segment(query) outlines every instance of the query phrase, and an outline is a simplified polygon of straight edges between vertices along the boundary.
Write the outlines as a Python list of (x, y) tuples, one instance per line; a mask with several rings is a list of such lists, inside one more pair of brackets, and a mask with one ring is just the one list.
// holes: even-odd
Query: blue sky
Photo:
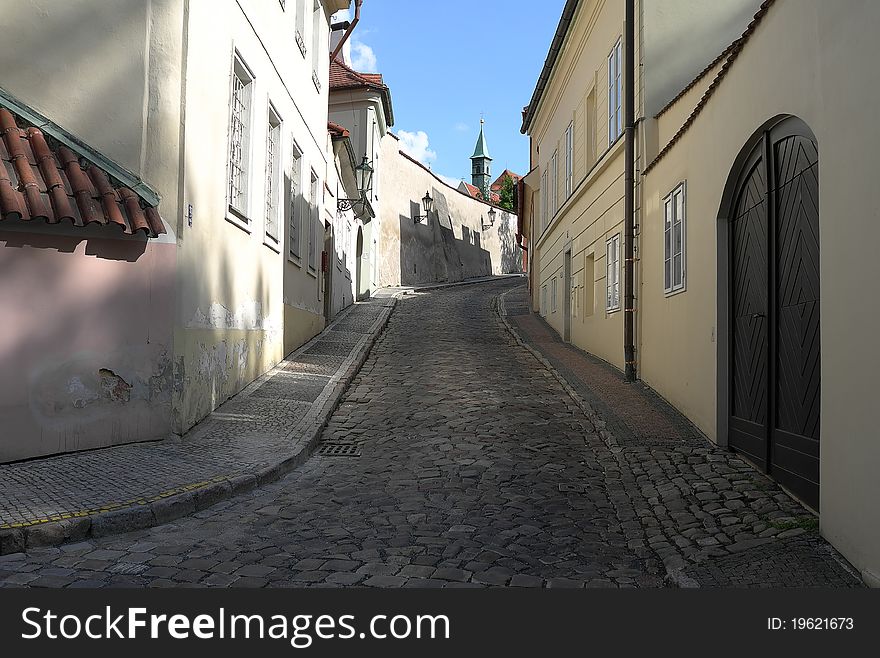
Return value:
[(520, 133), (522, 107), (528, 103), (550, 45), (565, 0), (541, 0), (539, 12), (522, 0), (445, 0), (441, 2), (402, 0), (364, 0), (360, 21), (351, 38), (351, 56), (355, 69), (382, 73), (391, 90), (396, 122), (392, 130), (409, 144), (409, 151), (442, 176), (470, 181), (470, 159), (479, 131), (481, 111), (485, 118), (485, 131), (495, 176), (506, 168), (524, 175), (528, 169), (528, 139)]

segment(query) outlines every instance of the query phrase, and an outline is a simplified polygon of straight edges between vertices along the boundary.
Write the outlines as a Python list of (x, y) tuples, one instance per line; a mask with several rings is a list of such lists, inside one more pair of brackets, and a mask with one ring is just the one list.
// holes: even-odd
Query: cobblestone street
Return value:
[[(0, 586), (92, 587), (197, 586), (556, 587), (761, 586), (860, 586), (844, 561), (817, 534), (815, 518), (771, 482), (730, 453), (712, 447), (683, 420), (645, 392), (637, 392), (644, 410), (637, 418), (614, 412), (615, 375), (560, 349), (542, 351), (555, 340), (524, 333), (520, 279), (428, 291), (404, 296), (322, 435), (322, 448), (283, 479), (173, 522), (150, 529), (0, 557)], [(506, 303), (520, 338), (510, 332), (498, 312)], [(542, 364), (531, 350), (547, 356)]]

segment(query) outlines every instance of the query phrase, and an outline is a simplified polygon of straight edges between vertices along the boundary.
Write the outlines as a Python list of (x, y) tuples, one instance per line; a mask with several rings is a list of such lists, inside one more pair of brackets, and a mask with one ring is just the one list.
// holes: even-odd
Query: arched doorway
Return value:
[(815, 137), (803, 121), (790, 116), (766, 125), (750, 140), (738, 158), (727, 185), (719, 225), (719, 298), (725, 298), (727, 309), (719, 308), (719, 337), (726, 336), (726, 346), (719, 340), (719, 367), (719, 401), (723, 398), (727, 408), (720, 420), (726, 424), (727, 446), (741, 453), (815, 509), (819, 506), (819, 429), (820, 392), (818, 151)]

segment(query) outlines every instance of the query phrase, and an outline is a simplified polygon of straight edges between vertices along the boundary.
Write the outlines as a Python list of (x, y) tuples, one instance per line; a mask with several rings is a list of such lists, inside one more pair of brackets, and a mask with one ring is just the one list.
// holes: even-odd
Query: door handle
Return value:
[(754, 319), (766, 317), (765, 314), (761, 313), (754, 313), (751, 315), (751, 319)]

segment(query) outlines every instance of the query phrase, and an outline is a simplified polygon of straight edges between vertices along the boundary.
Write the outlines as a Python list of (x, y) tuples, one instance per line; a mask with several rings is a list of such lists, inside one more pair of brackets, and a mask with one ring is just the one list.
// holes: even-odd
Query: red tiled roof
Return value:
[(365, 87), (382, 89), (383, 88), (387, 89), (381, 74), (360, 73), (352, 69), (338, 58), (331, 62), (330, 69), (330, 89), (347, 89)]
[(328, 131), (336, 137), (345, 138), (350, 136), (350, 131), (342, 126), (338, 124), (328, 120)]
[(500, 191), (504, 179), (507, 175), (512, 179), (515, 184), (520, 180), (521, 176), (507, 169), (505, 169), (491, 185), (489, 190), (496, 191)]
[[(475, 186), (464, 181), (461, 181), (466, 189), (466, 193), (475, 199), (484, 200), (481, 190)], [(495, 204), (500, 203), (500, 195), (493, 191), (490, 191), (490, 201)]]
[(764, 0), (741, 37), (734, 41), (727, 50), (727, 58), (722, 66), (694, 109), (673, 137), (651, 162), (644, 169), (643, 175), (647, 175), (662, 158), (668, 153), (687, 131), (702, 111), (724, 78), (746, 44), (753, 34), (775, 0)]
[(104, 225), (113, 224), (129, 235), (141, 231), (151, 238), (166, 232), (156, 208), (141, 203), (140, 197), (130, 189), (113, 183), (103, 169), (88, 162), (82, 163), (76, 154), (65, 146), (52, 147), (42, 132), (36, 127), (20, 128), (12, 112), (0, 107), (0, 162), (0, 220), (13, 219), (31, 220), (42, 219), (52, 225), (69, 220), (74, 226), (81, 227), (94, 223)]

